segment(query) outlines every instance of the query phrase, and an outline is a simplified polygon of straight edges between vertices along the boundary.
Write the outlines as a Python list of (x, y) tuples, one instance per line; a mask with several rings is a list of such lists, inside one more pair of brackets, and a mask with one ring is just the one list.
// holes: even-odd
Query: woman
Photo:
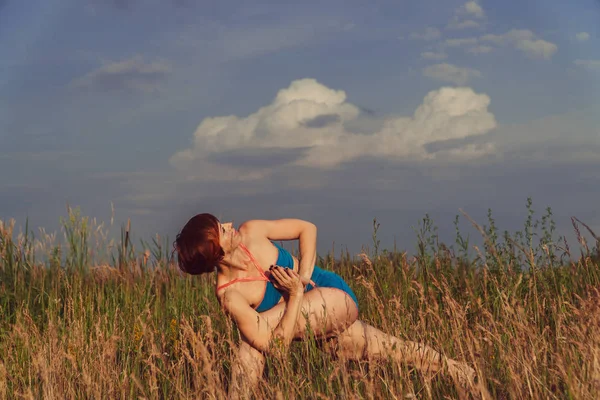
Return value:
[[(231, 392), (233, 398), (243, 382), (253, 386), (262, 374), (264, 366), (264, 355), (273, 349), (274, 340), (286, 347), (295, 339), (302, 339), (307, 332), (307, 322), (316, 337), (329, 339), (336, 355), (348, 359), (391, 358), (414, 366), (423, 372), (432, 373), (445, 369), (462, 386), (471, 386), (475, 371), (466, 365), (447, 358), (426, 345), (402, 340), (387, 334), (359, 320), (358, 302), (352, 290), (338, 275), (315, 266), (317, 229), (314, 224), (299, 219), (253, 220), (245, 222), (236, 230), (231, 223), (221, 223), (211, 214), (199, 214), (190, 219), (177, 236), (175, 243), (179, 266), (186, 273), (195, 274), (217, 272), (216, 295), (221, 306), (237, 325), (242, 337), (238, 360), (233, 369)], [(299, 239), (299, 260), (284, 249), (275, 245), (272, 241)]]

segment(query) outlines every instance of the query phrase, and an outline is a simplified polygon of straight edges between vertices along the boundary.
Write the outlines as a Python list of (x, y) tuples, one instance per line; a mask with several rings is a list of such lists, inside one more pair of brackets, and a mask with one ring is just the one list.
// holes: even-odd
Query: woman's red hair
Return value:
[(211, 214), (205, 213), (199, 214), (191, 218), (176, 237), (175, 244), (178, 255), (178, 264), (180, 269), (184, 272), (194, 275), (205, 273), (213, 272), (217, 264), (221, 261), (224, 256), (224, 252), (220, 245), (219, 234), (219, 220)]

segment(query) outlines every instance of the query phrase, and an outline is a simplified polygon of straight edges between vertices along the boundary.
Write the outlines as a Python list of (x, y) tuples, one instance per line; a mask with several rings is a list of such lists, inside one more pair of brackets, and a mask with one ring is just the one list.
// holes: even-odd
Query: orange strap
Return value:
[(246, 253), (248, 255), (255, 266), (264, 279), (269, 280), (269, 279), (264, 272), (260, 267), (259, 264), (253, 256), (252, 254), (243, 243), (240, 242), (240, 246)]
[(264, 281), (268, 280), (263, 277), (247, 277), (243, 278), (238, 278), (231, 281), (227, 283), (217, 287), (217, 291), (218, 291), (231, 285), (235, 283), (241, 282), (258, 281)]
[(227, 287), (238, 282), (261, 281), (269, 281), (269, 279), (260, 267), (250, 252), (243, 243), (240, 243), (240, 246), (246, 253), (250, 258), (254, 265), (257, 269), (261, 275), (257, 277), (250, 277), (238, 278), (231, 281), (222, 285), (217, 287), (217, 291)]

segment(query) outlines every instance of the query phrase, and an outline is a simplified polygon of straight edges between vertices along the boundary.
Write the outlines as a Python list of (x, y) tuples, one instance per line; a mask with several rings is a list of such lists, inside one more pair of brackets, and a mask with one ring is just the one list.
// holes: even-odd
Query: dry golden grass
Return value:
[[(138, 255), (130, 248), (113, 260), (90, 267), (92, 256), (82, 231), (66, 237), (67, 245), (60, 246), (44, 235), (40, 242), (26, 235), (14, 235), (14, 224), (0, 224), (0, 398), (17, 399), (106, 399), (226, 398), (231, 366), (239, 338), (236, 330), (219, 309), (212, 291), (214, 277), (183, 277), (169, 260), (168, 244), (156, 241), (151, 253), (147, 248)], [(594, 248), (575, 260), (551, 261), (536, 253), (534, 267), (523, 268), (532, 258), (507, 251), (506, 244), (496, 244), (475, 260), (465, 259), (442, 245), (410, 257), (403, 253), (363, 254), (356, 258), (343, 253), (335, 261), (330, 254), (319, 262), (341, 274), (355, 290), (361, 304), (361, 318), (396, 336), (429, 344), (453, 358), (470, 362), (495, 399), (600, 399), (600, 268)], [(317, 340), (295, 342), (287, 357), (269, 357), (263, 381), (257, 388), (248, 388), (249, 398), (346, 398), (350, 399), (457, 398), (459, 394), (448, 378), (437, 376), (430, 379), (414, 372), (409, 366), (383, 362), (371, 363), (338, 361), (320, 349)], [(70, 216), (71, 223), (82, 228), (85, 224)]]

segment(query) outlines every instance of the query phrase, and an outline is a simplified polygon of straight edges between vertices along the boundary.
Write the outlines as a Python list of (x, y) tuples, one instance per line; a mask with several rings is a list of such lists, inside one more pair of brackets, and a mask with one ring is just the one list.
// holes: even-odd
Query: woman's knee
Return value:
[(311, 329), (322, 334), (337, 334), (345, 330), (357, 320), (358, 314), (356, 306), (346, 293), (338, 289), (330, 288), (316, 288), (306, 294), (302, 307), (301, 313), (309, 317), (307, 322), (311, 325)]
[(367, 339), (365, 329), (365, 324), (359, 320), (356, 320), (353, 324), (333, 338), (329, 339), (330, 349), (335, 352), (336, 357), (355, 360), (365, 359), (367, 350)]

